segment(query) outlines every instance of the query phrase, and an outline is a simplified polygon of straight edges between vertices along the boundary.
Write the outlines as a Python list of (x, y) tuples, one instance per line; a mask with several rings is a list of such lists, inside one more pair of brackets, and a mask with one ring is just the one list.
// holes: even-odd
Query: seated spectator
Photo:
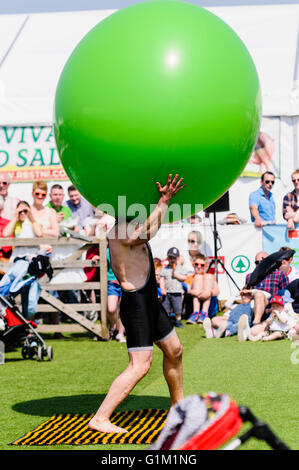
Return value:
[(10, 220), (13, 218), (17, 204), (19, 200), (19, 199), (16, 198), (8, 195), (8, 192), (10, 184), (10, 178), (9, 174), (5, 172), (1, 172), (0, 175), (0, 195), (3, 197), (4, 201), (4, 205), (2, 211), (2, 217), (6, 219)]
[(289, 331), (293, 329), (299, 321), (291, 306), (285, 303), (282, 296), (273, 296), (270, 301), (271, 312), (268, 318), (260, 324), (250, 327), (247, 316), (242, 316), (239, 321), (238, 330), (238, 340), (241, 341), (248, 339), (252, 341), (269, 341), (283, 338), (288, 336)]
[(172, 247), (167, 251), (168, 265), (160, 270), (160, 284), (162, 299), (162, 304), (169, 316), (172, 311), (175, 316), (175, 326), (179, 328), (184, 328), (181, 320), (182, 308), (182, 282), (185, 282), (186, 276), (185, 271), (182, 265), (178, 264), (178, 259), (180, 254), (178, 249), (176, 247)]
[(283, 218), (287, 221), (287, 229), (294, 229), (295, 224), (299, 222), (299, 207), (298, 203), (299, 189), (299, 169), (297, 169), (292, 173), (291, 177), (294, 187), (293, 191), (289, 192), (284, 196), (283, 201), (283, 206), (282, 210), (283, 214)]
[(251, 302), (253, 298), (252, 291), (244, 287), (240, 293), (241, 298), (241, 302), (237, 305), (227, 314), (220, 316), (216, 316), (211, 319), (207, 317), (204, 321), (203, 325), (205, 332), (207, 338), (219, 338), (223, 336), (232, 336), (237, 334), (238, 330), (238, 322), (242, 315), (248, 316), (248, 323), (250, 327), (252, 323), (252, 313)]
[[(266, 310), (266, 308), (270, 297), (276, 295), (283, 295), (285, 290), (289, 283), (288, 276), (287, 278), (286, 274), (278, 269), (273, 272), (264, 278), (265, 279), (256, 285), (253, 290), (254, 304), (254, 315), (253, 324), (261, 323), (263, 315), (264, 316), (270, 315)], [(256, 254), (255, 259), (255, 264), (258, 265), (262, 260), (268, 256), (266, 252), (261, 251)], [(246, 284), (248, 284), (251, 274), (246, 275)]]
[(189, 292), (193, 297), (193, 312), (188, 319), (186, 323), (189, 324), (203, 323), (204, 320), (208, 315), (211, 299), (219, 294), (219, 288), (215, 276), (211, 274), (206, 272), (207, 268), (207, 258), (203, 255), (199, 254), (201, 255), (197, 255), (193, 263), (195, 273), (193, 281), (192, 286)]
[(269, 223), (275, 224), (275, 215), (276, 207), (273, 195), (271, 191), (275, 182), (275, 177), (272, 172), (266, 171), (261, 177), (261, 185), (259, 189), (251, 193), (249, 197), (249, 207), (251, 215), (251, 220), (256, 227), (262, 227), (266, 223), (271, 224)]
[[(287, 275), (290, 284), (293, 280), (299, 278), (299, 273), (295, 268), (291, 266), (292, 260), (293, 262), (293, 257), (288, 258), (290, 259), (286, 259), (282, 260), (282, 263), (279, 269), (279, 270), (283, 272)], [(279, 251), (287, 251), (291, 248), (287, 247), (281, 247)]]
[(293, 300), (292, 306), (295, 313), (298, 314), (299, 314), (299, 277), (288, 284), (287, 289), (285, 292), (288, 293)]
[(237, 213), (230, 213), (221, 220), (217, 222), (221, 225), (240, 225), (244, 223), (246, 223), (246, 219), (243, 218), (237, 215)]
[(70, 218), (72, 218), (72, 213), (69, 207), (65, 205), (63, 205), (64, 197), (64, 192), (63, 187), (59, 184), (55, 184), (51, 187), (50, 196), (50, 200), (46, 206), (52, 209), (56, 212), (57, 221), (59, 224), (64, 221), (65, 221)]
[(94, 209), (90, 203), (83, 197), (75, 187), (75, 186), (71, 185), (68, 189), (69, 199), (67, 202), (67, 204), (70, 209), (72, 213), (73, 217), (78, 219), (78, 225), (81, 229), (84, 228), (84, 221), (89, 217), (94, 217)]
[(49, 207), (44, 206), (44, 201), (47, 195), (47, 183), (43, 181), (37, 181), (33, 183), (33, 188), (32, 192), (33, 198), (33, 203), (31, 207), (31, 214), (35, 221), (39, 223), (42, 227), (42, 237), (53, 237), (58, 238), (60, 231), (55, 210)]

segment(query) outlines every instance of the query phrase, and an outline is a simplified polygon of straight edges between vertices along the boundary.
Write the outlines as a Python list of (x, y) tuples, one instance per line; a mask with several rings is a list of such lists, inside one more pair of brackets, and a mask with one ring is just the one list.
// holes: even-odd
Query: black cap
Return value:
[(175, 247), (172, 247), (168, 250), (167, 255), (167, 256), (171, 256), (178, 257), (180, 256), (180, 254), (179, 250)]

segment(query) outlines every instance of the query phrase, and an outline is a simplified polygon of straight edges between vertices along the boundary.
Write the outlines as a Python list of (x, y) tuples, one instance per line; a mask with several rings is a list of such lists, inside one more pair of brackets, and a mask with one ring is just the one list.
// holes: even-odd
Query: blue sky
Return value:
[[(29, 13), (65, 11), (87, 10), (108, 9), (119, 9), (140, 2), (140, 0), (1, 0), (0, 5), (0, 14)], [(202, 6), (217, 6), (246, 5), (277, 4), (298, 4), (299, 0), (226, 0), (189, 0), (189, 2)]]

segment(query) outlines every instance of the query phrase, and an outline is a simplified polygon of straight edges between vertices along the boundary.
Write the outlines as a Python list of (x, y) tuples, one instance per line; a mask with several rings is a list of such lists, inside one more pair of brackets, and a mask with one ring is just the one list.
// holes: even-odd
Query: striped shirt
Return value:
[(298, 203), (296, 192), (297, 191), (293, 190), (285, 195), (283, 199), (283, 204), (282, 211), (284, 219), (287, 211), (287, 207), (290, 207), (296, 212), (298, 208), (299, 208)]
[[(267, 276), (264, 280), (257, 284), (257, 285), (253, 287), (260, 290), (263, 290), (269, 293), (273, 296), (274, 295), (278, 295), (279, 292), (285, 290), (289, 283), (289, 280), (285, 273), (277, 269), (272, 273)], [(251, 273), (246, 276), (246, 285), (249, 281)]]

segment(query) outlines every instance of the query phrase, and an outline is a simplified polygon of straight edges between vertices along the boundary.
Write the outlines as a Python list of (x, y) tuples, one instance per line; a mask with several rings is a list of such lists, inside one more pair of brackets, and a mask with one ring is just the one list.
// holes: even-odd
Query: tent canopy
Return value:
[[(5, 126), (40, 125), (51, 125), (53, 118), (53, 106), (56, 87), (61, 71), (71, 52), (84, 35), (100, 21), (111, 14), (114, 10), (100, 10), (96, 11), (9, 15), (0, 15), (0, 125)], [(299, 57), (298, 46), (299, 5), (274, 5), (256, 6), (215, 7), (207, 9), (221, 18), (235, 30), (247, 47), (256, 65), (261, 84), (264, 116), (299, 116)]]

